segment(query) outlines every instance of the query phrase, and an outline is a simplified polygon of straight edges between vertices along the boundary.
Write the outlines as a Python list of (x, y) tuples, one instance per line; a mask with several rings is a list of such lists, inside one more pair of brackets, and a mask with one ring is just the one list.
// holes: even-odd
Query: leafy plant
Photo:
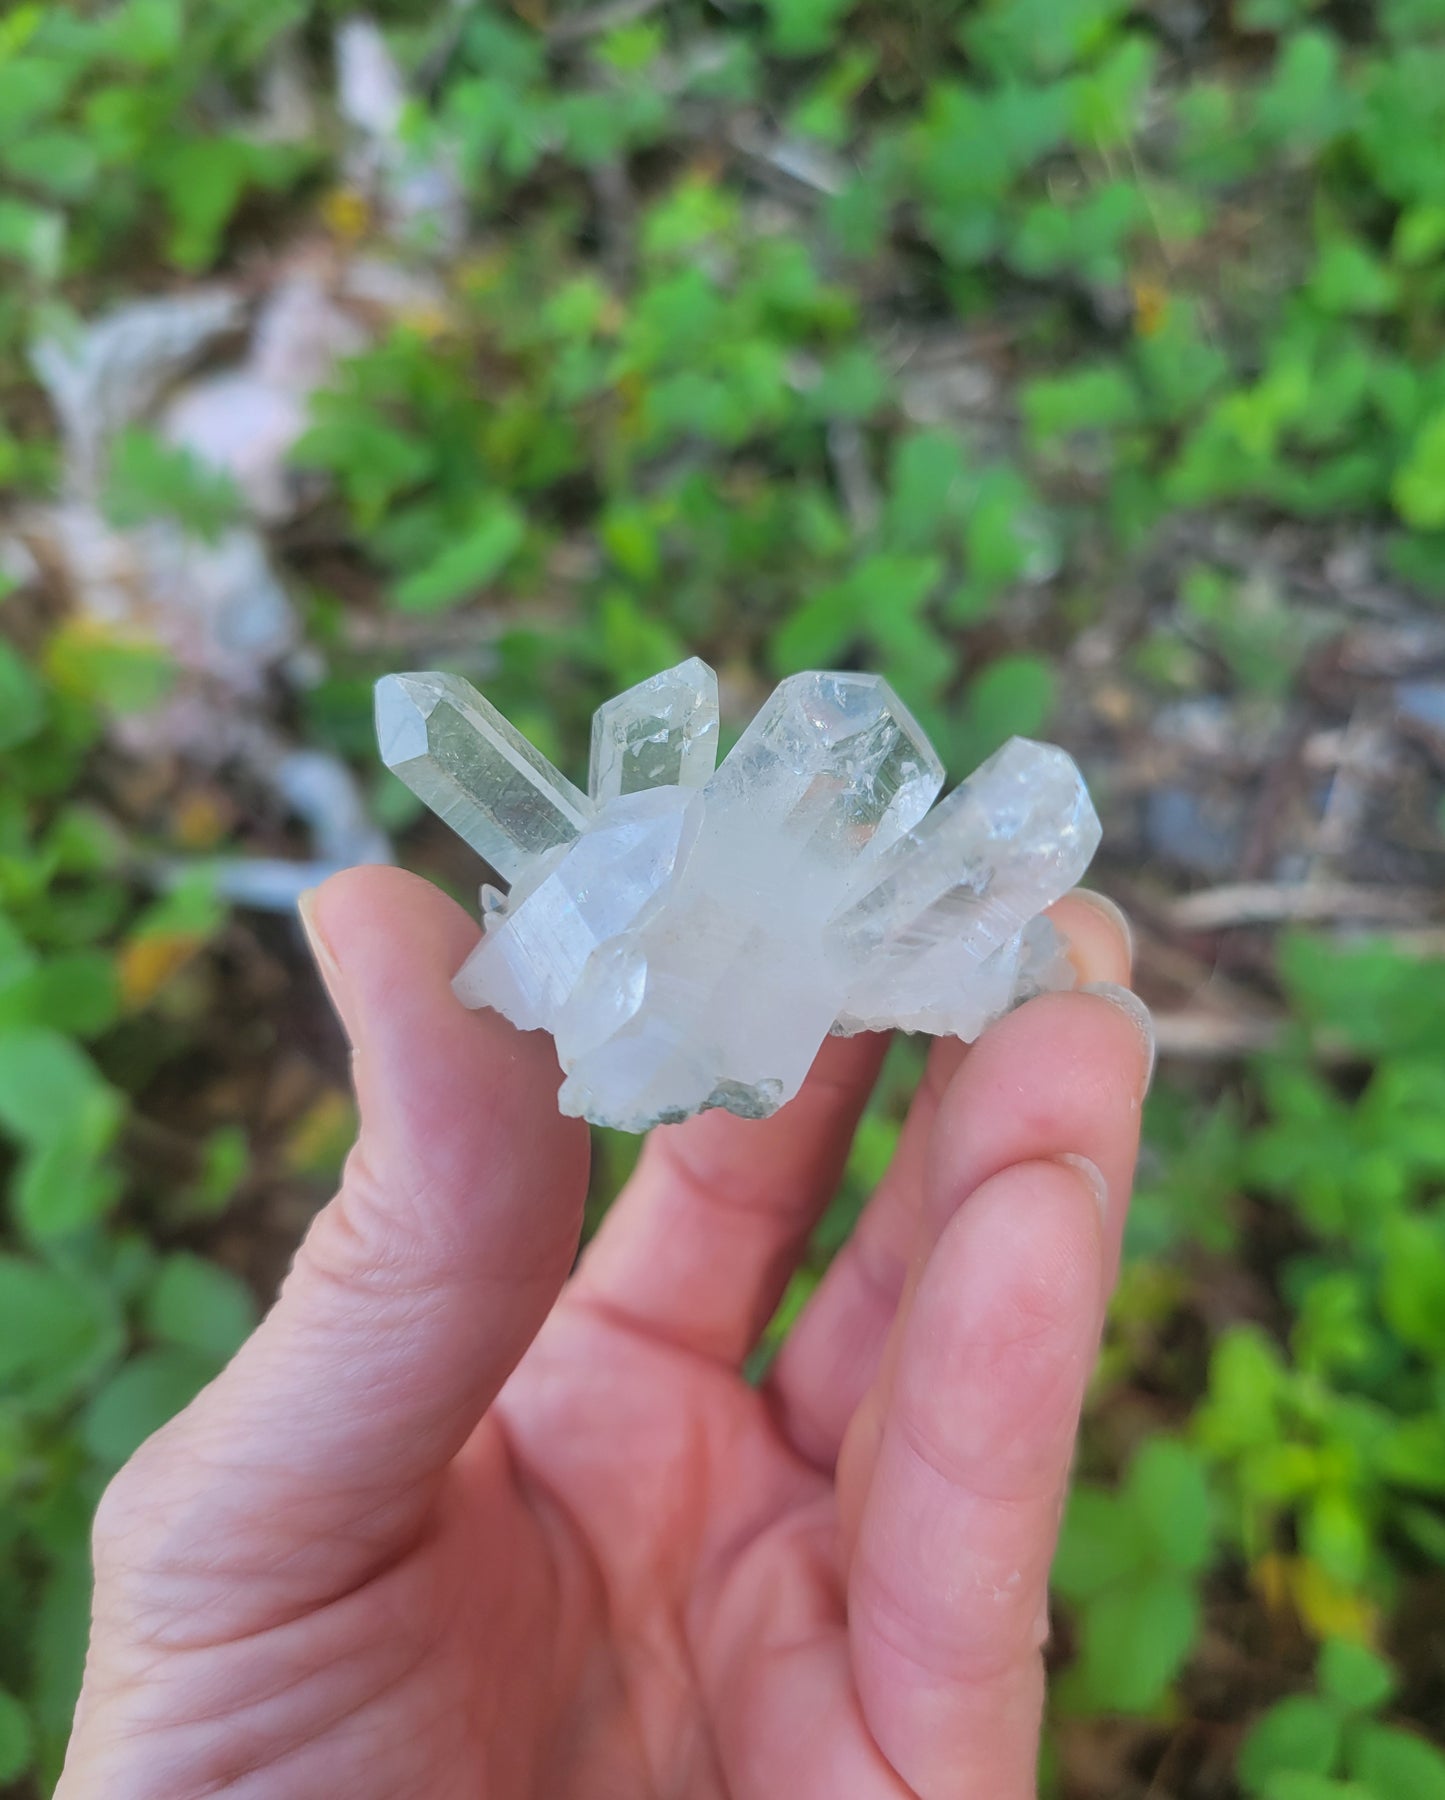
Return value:
[(1265, 1712), (1252, 1726), (1239, 1754), (1239, 1776), (1246, 1793), (1263, 1800), (1326, 1800), (1327, 1795), (1368, 1797), (1372, 1800), (1432, 1800), (1445, 1794), (1445, 1755), (1416, 1733), (1381, 1722), (1377, 1715), (1395, 1691), (1395, 1676), (1388, 1663), (1358, 1645), (1333, 1640), (1323, 1647), (1318, 1665), (1318, 1692), (1288, 1697)]
[(1054, 1587), (1076, 1610), (1079, 1653), (1059, 1689), (1061, 1706), (1107, 1711), (1148, 1712), (1160, 1705), (1194, 1644), (1200, 1621), (1199, 1585), (1215, 1548), (1212, 1506), (1204, 1463), (1186, 1444), (1158, 1436), (1140, 1447), (1116, 1493), (1081, 1483), (1071, 1497), (1053, 1573)]

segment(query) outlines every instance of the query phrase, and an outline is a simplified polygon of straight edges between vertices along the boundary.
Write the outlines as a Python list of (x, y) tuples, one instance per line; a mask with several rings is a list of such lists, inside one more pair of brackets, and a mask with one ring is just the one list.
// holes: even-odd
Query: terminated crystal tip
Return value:
[(376, 729), (383, 763), (508, 882), (515, 882), (533, 861), (573, 841), (588, 828), (594, 815), (591, 803), (472, 686), (456, 675), (431, 672), (388, 675), (377, 683), (375, 695)]
[(666, 785), (702, 787), (714, 771), (719, 727), (718, 682), (713, 670), (695, 657), (640, 683), (599, 706), (593, 718), (589, 780), (590, 797), (599, 806), (620, 795)]
[(872, 675), (807, 673), (782, 682), (717, 769), (718, 695), (713, 673), (695, 657), (605, 702), (594, 717), (589, 799), (572, 786), (475, 690), (453, 675), (388, 676), (377, 687), (377, 731), (384, 761), (512, 885), (507, 896), (485, 889), (486, 932), (453, 984), (466, 1005), (494, 1007), (521, 1027), (551, 1030), (565, 1075), (562, 1109), (633, 1131), (713, 1106), (760, 1118), (795, 1094), (828, 1030), (908, 1028), (969, 1038), (1022, 997), (1072, 982), (1071, 966), (1042, 911), (1081, 877), (1099, 840), (1099, 825), (1077, 767), (1057, 748), (1015, 738), (935, 808), (943, 768), (922, 730), (885, 683)]

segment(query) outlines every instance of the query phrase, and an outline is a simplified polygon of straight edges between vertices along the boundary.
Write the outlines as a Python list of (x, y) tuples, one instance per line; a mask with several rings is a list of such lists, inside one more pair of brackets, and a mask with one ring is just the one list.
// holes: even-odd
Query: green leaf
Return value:
[(1440, 1016), (1445, 1009), (1445, 962), (1404, 955), (1388, 943), (1367, 940), (1350, 944), (1318, 939), (1301, 932), (1286, 934), (1280, 948), (1280, 967), (1295, 1013), (1309, 1028), (1332, 1033), (1373, 1056), (1404, 1051), (1437, 1053)]
[(202, 1148), (201, 1167), (197, 1180), (185, 1195), (185, 1210), (188, 1216), (208, 1218), (218, 1216), (230, 1203), (248, 1171), (250, 1163), (250, 1146), (245, 1130), (239, 1126), (220, 1126), (208, 1136)]
[(150, 1436), (186, 1406), (219, 1369), (217, 1357), (174, 1345), (146, 1351), (127, 1362), (92, 1398), (81, 1417), (79, 1437), (92, 1456), (104, 1466), (119, 1467)]
[(268, 189), (281, 188), (302, 166), (302, 160), (291, 146), (260, 143), (245, 137), (220, 134), (168, 142), (157, 156), (152, 176), (167, 200), (173, 224), (167, 251), (178, 268), (191, 273), (206, 269), (216, 260), (225, 227), (244, 194), (253, 186)]
[(1199, 1628), (1199, 1609), (1192, 1585), (1180, 1576), (1160, 1574), (1112, 1587), (1093, 1600), (1085, 1610), (1081, 1632), (1087, 1691), (1098, 1708), (1128, 1713), (1148, 1713), (1162, 1701), (1187, 1658)]
[(24, 981), (38, 967), (38, 959), (19, 929), (0, 910), (0, 989), (8, 988)]
[(889, 392), (889, 379), (878, 359), (866, 345), (854, 344), (837, 353), (824, 364), (819, 380), (809, 393), (810, 408), (816, 416), (827, 419), (866, 420), (882, 405)]
[(420, 438), (372, 414), (349, 396), (322, 394), (312, 404), (314, 423), (292, 449), (291, 460), (298, 467), (326, 470), (338, 477), (362, 529), (373, 529), (396, 499), (428, 477), (435, 467), (435, 450)]
[(28, 665), (9, 643), (0, 637), (0, 753), (33, 738), (45, 723), (47, 708), (43, 687)]
[(1429, 532), (1445, 527), (1445, 410), (1434, 414), (1421, 426), (1405, 460), (1395, 475), (1391, 493), (1396, 509), (1405, 522), (1418, 530)]
[(51, 282), (60, 271), (66, 234), (65, 217), (59, 211), (0, 196), (0, 262), (9, 261), (21, 265), (41, 282)]
[(1013, 655), (998, 658), (969, 687), (960, 759), (974, 766), (1013, 735), (1032, 735), (1043, 729), (1054, 703), (1054, 674), (1046, 660), (1031, 655)]
[(71, 1728), (76, 1700), (80, 1690), (90, 1626), (91, 1578), (90, 1559), (83, 1541), (76, 1552), (65, 1555), (49, 1573), (41, 1590), (32, 1639), (33, 1672), (32, 1691), (35, 1716), (43, 1747), (53, 1751), (57, 1765)]
[(1406, 268), (1417, 268), (1435, 262), (1445, 250), (1445, 205), (1427, 202), (1404, 210), (1398, 219), (1390, 247), (1395, 261)]
[(1181, 1572), (1195, 1572), (1205, 1567), (1213, 1547), (1211, 1504), (1204, 1464), (1195, 1452), (1176, 1440), (1161, 1437), (1148, 1440), (1131, 1463), (1124, 1492), (1135, 1517), (1142, 1521), (1163, 1559)]
[(838, 26), (856, 0), (763, 0), (769, 19), (769, 39), (772, 48), (782, 56), (810, 56), (830, 48)]
[(883, 552), (867, 557), (839, 581), (817, 592), (785, 622), (773, 639), (773, 663), (780, 671), (791, 672), (839, 660), (857, 638), (871, 638), (887, 646), (890, 626), (911, 620), (935, 589), (942, 574), (942, 562), (936, 557)]
[(1015, 469), (1005, 464), (994, 464), (980, 475), (972, 491), (964, 535), (970, 585), (995, 590), (1021, 578), (1042, 579), (1050, 572), (1056, 560), (1050, 521), (1028, 481)]
[(1390, 1222), (1385, 1241), (1385, 1257), (1381, 1288), (1381, 1305), (1388, 1322), (1404, 1341), (1434, 1359), (1445, 1360), (1445, 1219), (1399, 1218)]
[(1071, 110), (1073, 132), (1081, 144), (1092, 149), (1107, 150), (1124, 143), (1134, 135), (1150, 85), (1157, 54), (1154, 42), (1140, 34), (1124, 34), (1091, 72), (1078, 78), (1074, 84)]
[(59, 1138), (30, 1150), (22, 1159), (12, 1192), (12, 1205), (16, 1222), (28, 1240), (35, 1244), (68, 1236), (102, 1219), (117, 1204), (124, 1186), (120, 1170), (99, 1160), (82, 1142)]
[(1379, 1458), (1381, 1470), (1387, 1480), (1423, 1492), (1445, 1496), (1445, 1417), (1435, 1412), (1398, 1421), (1380, 1445)]
[(1087, 1602), (1098, 1593), (1138, 1571), (1147, 1552), (1134, 1517), (1115, 1495), (1083, 1486), (1071, 1493), (1050, 1578), (1054, 1587), (1071, 1602)]
[(181, 49), (186, 24), (183, 0), (125, 0), (105, 20), (106, 45), (112, 56), (139, 68), (156, 69), (173, 62)]
[(427, 565), (400, 582), (393, 593), (397, 605), (406, 611), (431, 611), (449, 607), (486, 586), (499, 574), (521, 546), (526, 536), (526, 518), (510, 500), (495, 494), (479, 504), (466, 528)]
[(1395, 1691), (1395, 1675), (1388, 1662), (1364, 1645), (1335, 1638), (1324, 1645), (1320, 1654), (1318, 1677), (1321, 1690), (1340, 1707), (1353, 1712), (1372, 1712), (1382, 1706)]
[(1418, 1736), (1396, 1728), (1377, 1724), (1361, 1724), (1352, 1731), (1349, 1748), (1350, 1771), (1383, 1800), (1445, 1800), (1445, 1755)]
[(132, 939), (186, 937), (207, 940), (226, 922), (227, 904), (217, 895), (215, 877), (205, 869), (191, 871), (138, 915), (131, 928)]
[(1089, 283), (1112, 284), (1122, 280), (1126, 272), (1125, 252), (1131, 235), (1148, 219), (1148, 206), (1142, 189), (1134, 183), (1121, 180), (1102, 183), (1068, 205), (1040, 200), (1026, 207), (1012, 229), (1008, 258), (1022, 274), (1038, 279), (1068, 275)]
[(100, 160), (90, 139), (80, 133), (63, 129), (49, 129), (18, 138), (6, 147), (0, 160), (11, 177), (59, 198), (75, 200), (84, 196), (93, 186), (99, 172)]
[(228, 1359), (253, 1330), (258, 1317), (254, 1296), (242, 1281), (217, 1265), (192, 1254), (179, 1251), (165, 1259), (145, 1303), (144, 1320), (147, 1331), (157, 1339), (221, 1359)]
[(1334, 1769), (1341, 1741), (1341, 1720), (1337, 1711), (1317, 1698), (1303, 1695), (1288, 1698), (1273, 1706), (1254, 1723), (1241, 1748), (1237, 1765), (1240, 1782), (1251, 1795), (1263, 1792), (1274, 1777), (1286, 1771), (1325, 1776)]
[(0, 1688), (0, 1784), (16, 1781), (30, 1768), (33, 1754), (33, 1735), (29, 1715), (19, 1699)]
[(1139, 397), (1132, 379), (1115, 363), (1081, 367), (1056, 377), (1037, 378), (1023, 388), (1022, 404), (1032, 437), (1038, 442), (1083, 431), (1107, 431), (1133, 422), (1139, 414)]
[(782, 675), (839, 662), (861, 631), (861, 610), (856, 589), (847, 581), (829, 585), (794, 610), (772, 638), (770, 652), (771, 666)]
[(0, 135), (10, 142), (22, 142), (62, 106), (76, 74), (74, 68), (62, 58), (33, 53), (25, 55), (0, 57)]
[(1309, 1502), (1301, 1522), (1301, 1540), (1306, 1556), (1314, 1561), (1336, 1581), (1347, 1587), (1358, 1587), (1366, 1580), (1373, 1552), (1373, 1540), (1370, 1521), (1357, 1494), (1348, 1488), (1329, 1486), (1318, 1491)]
[(240, 495), (229, 476), (203, 463), (185, 447), (166, 443), (144, 428), (132, 426), (119, 433), (112, 445), (102, 505), (111, 523), (126, 529), (159, 517), (173, 520), (200, 539), (212, 541), (241, 515)]
[(998, 75), (1020, 81), (1029, 76), (1058, 74), (1078, 62), (1087, 62), (1115, 41), (1118, 21), (1130, 11), (1128, 0), (990, 0), (984, 5), (969, 8), (959, 34), (971, 57)]
[(1399, 285), (1394, 272), (1372, 255), (1363, 242), (1337, 232), (1331, 235), (1323, 245), (1310, 279), (1309, 290), (1316, 305), (1328, 313), (1346, 315), (1376, 315), (1390, 311), (1398, 301)]
[(631, 595), (621, 589), (612, 589), (602, 597), (599, 610), (604, 660), (613, 677), (613, 686), (620, 690), (682, 660), (684, 648), (665, 622), (649, 614)]
[(1311, 1773), (1287, 1771), (1273, 1776), (1262, 1790), (1261, 1800), (1394, 1800), (1357, 1782), (1332, 1779)]
[(61, 1140), (96, 1153), (113, 1137), (123, 1112), (120, 1097), (102, 1078), (84, 1053), (70, 1040), (44, 1027), (0, 1030), (0, 1125), (22, 1144), (39, 1147)]
[(0, 1253), (0, 1386), (22, 1390), (41, 1404), (69, 1395), (116, 1352), (121, 1340), (120, 1325), (114, 1306), (106, 1294), (82, 1279), (26, 1258)]
[(963, 448), (956, 434), (943, 428), (912, 433), (897, 440), (893, 453), (888, 497), (884, 514), (884, 532), (890, 543), (900, 550), (915, 551), (930, 548), (945, 535), (956, 537), (963, 521), (967, 488)]
[(66, 1034), (89, 1038), (110, 1027), (119, 1011), (119, 993), (114, 958), (100, 951), (77, 949), (36, 964), (8, 980), (0, 969), (0, 1031), (17, 1026), (45, 1025)]
[(1297, 154), (1314, 150), (1348, 128), (1355, 110), (1355, 97), (1342, 78), (1340, 43), (1326, 31), (1310, 28), (1292, 32), (1282, 40), (1278, 60), (1268, 83), (1259, 93), (1256, 112), (1256, 131), (1264, 141)]

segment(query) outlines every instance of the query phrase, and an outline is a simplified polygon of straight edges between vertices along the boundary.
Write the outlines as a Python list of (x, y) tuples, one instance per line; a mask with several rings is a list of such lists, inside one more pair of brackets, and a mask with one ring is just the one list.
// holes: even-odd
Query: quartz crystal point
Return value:
[(595, 815), (590, 802), (471, 685), (455, 675), (431, 672), (389, 675), (377, 683), (375, 698), (376, 726), (382, 760), (416, 795), (509, 882), (515, 881), (535, 858), (570, 843), (587, 830)]
[(756, 837), (772, 828), (797, 851), (834, 870), (879, 853), (921, 820), (942, 786), (943, 766), (915, 720), (881, 678), (864, 674), (805, 673), (783, 680), (752, 721), (708, 786), (710, 808), (748, 817), (748, 834)]
[(488, 913), (486, 932), (453, 981), (457, 996), (470, 1006), (493, 1006), (523, 1029), (547, 1028), (570, 996), (594, 951), (633, 926), (686, 855), (699, 824), (701, 808), (696, 791), (669, 786), (617, 797), (567, 855), (547, 861), (553, 865), (525, 896), (525, 903)]
[(597, 807), (621, 795), (665, 785), (702, 787), (712, 774), (716, 759), (719, 719), (717, 677), (707, 665), (696, 656), (623, 692), (599, 707), (593, 717), (588, 791)]
[(388, 676), (377, 689), (383, 759), (512, 885), (483, 890), (483, 936), (453, 984), (466, 1005), (494, 1007), (522, 1028), (550, 1030), (564, 1071), (561, 1110), (634, 1132), (714, 1105), (757, 1118), (796, 1093), (826, 1033), (898, 1026), (971, 1038), (1011, 1005), (1035, 992), (1073, 984), (1071, 965), (1043, 910), (1078, 880), (1098, 843), (1099, 826), (1077, 768), (1061, 750), (1015, 738), (931, 812), (943, 771), (924, 734), (886, 684), (873, 675), (809, 673), (782, 682), (715, 772), (716, 678), (694, 658), (610, 700), (595, 715), (589, 800), (569, 785), (483, 698), (453, 676)]
[[(1062, 750), (1017, 737), (1006, 744), (930, 813), (876, 865), (870, 885), (827, 925), (826, 935), (839, 963), (857, 971), (840, 1011), (845, 1028), (866, 1029), (893, 1024), (960, 1035), (957, 1007), (974, 971), (987, 971), (996, 953), (1021, 944), (1024, 926), (1077, 883), (1099, 845), (1100, 826), (1077, 767)], [(1048, 955), (1047, 941), (1038, 939), (1035, 961)], [(1008, 985), (1012, 987), (1020, 963), (1014, 959)]]

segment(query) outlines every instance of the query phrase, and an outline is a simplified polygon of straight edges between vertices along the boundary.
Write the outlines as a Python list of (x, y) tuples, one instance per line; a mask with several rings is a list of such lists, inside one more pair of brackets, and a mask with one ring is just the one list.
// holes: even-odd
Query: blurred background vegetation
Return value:
[[(567, 0), (430, 0), (359, 19), (331, 0), (69, 0), (0, 13), (0, 1275), (0, 1788), (47, 1793), (65, 1738), (84, 1646), (87, 1517), (109, 1470), (217, 1369), (252, 1324), (337, 1169), (352, 1124), (342, 1052), (289, 915), (297, 889), (334, 862), (394, 852), (466, 897), (476, 869), (373, 763), (368, 687), (386, 668), (447, 666), (466, 674), (575, 775), (597, 699), (695, 650), (717, 666), (733, 733), (777, 675), (808, 665), (876, 668), (921, 715), (958, 777), (1011, 732), (1050, 734), (1081, 758), (1106, 823), (1097, 881), (1131, 907), (1163, 1050), (1126, 1267), (1095, 1388), (1058, 1570), (1046, 1792), (1065, 1797), (1441, 1800), (1444, 1784), (1445, 1456), (1445, 0)], [(775, 1341), (888, 1156), (918, 1053), (901, 1045)], [(601, 1140), (594, 1217), (627, 1169), (630, 1141)]]

